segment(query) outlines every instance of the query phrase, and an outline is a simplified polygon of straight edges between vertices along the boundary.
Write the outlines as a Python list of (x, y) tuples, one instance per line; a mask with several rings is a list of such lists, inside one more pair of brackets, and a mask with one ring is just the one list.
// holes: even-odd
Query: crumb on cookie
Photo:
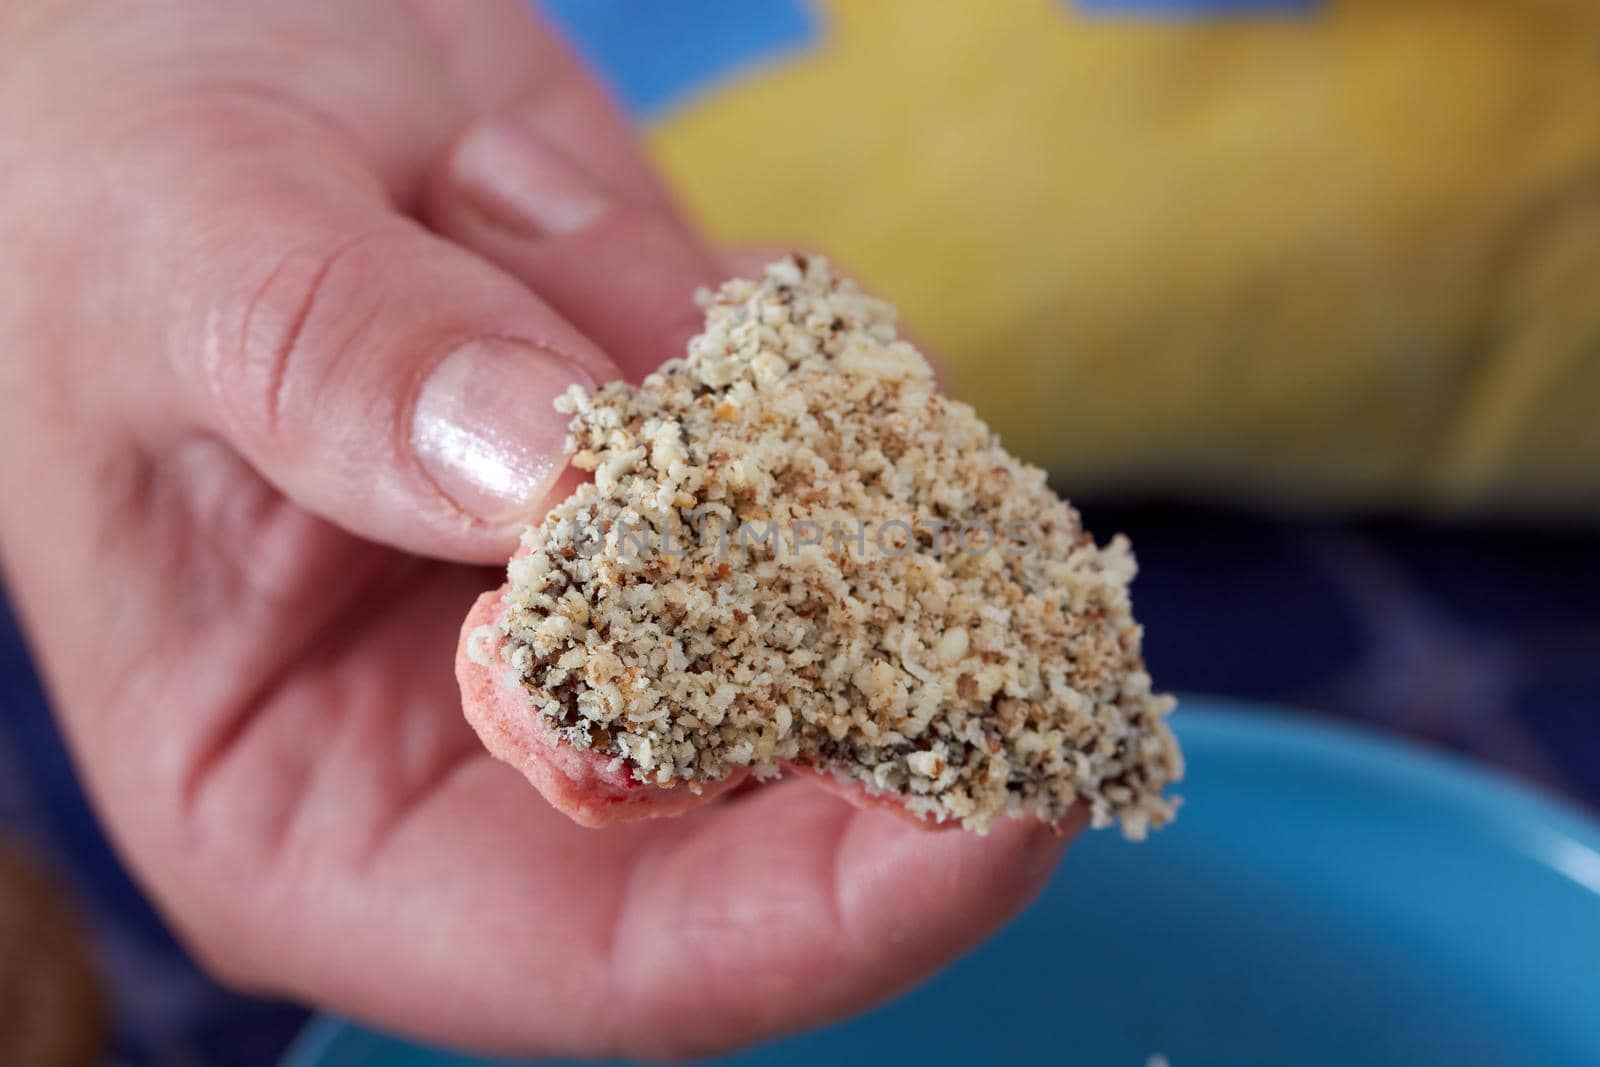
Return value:
[(1127, 590), (1136, 569), (1125, 538), (1097, 547), (1074, 510), (1049, 489), (1043, 472), (1010, 456), (970, 407), (939, 395), (928, 362), (896, 333), (893, 309), (836, 276), (822, 258), (793, 257), (702, 297), (708, 320), (684, 359), (670, 361), (638, 387), (622, 383), (569, 392), (558, 405), (571, 416), (573, 462), (594, 477), (523, 535), (498, 621), (468, 641), (473, 660), (490, 658), (564, 744), (605, 757), (641, 782), (699, 790), (747, 767), (762, 777), (801, 764), (900, 803), (914, 816), (983, 830), (1002, 814), (1058, 823), (1075, 803), (1085, 805), (1097, 827), (1116, 821), (1134, 839), (1172, 819), (1176, 804), (1163, 790), (1182, 776), (1182, 757), (1165, 720), (1174, 700), (1153, 692)]

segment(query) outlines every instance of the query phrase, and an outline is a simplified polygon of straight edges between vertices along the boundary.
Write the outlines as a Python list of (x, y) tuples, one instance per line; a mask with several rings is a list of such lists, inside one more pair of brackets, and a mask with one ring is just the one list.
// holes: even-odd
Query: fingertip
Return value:
[(687, 342), (703, 323), (693, 298), (697, 288), (722, 281), (724, 268), (676, 214), (613, 187), (607, 175), (594, 173), (529, 122), (507, 117), (479, 120), (448, 147), (433, 167), (424, 200), (427, 221), (435, 230), (513, 274), (619, 362), (627, 377), (636, 381), (668, 359), (682, 355)]
[(191, 410), (291, 500), (353, 533), (422, 555), (468, 562), (505, 562), (524, 523), (570, 491), (567, 422), (554, 401), (574, 385), (586, 390), (621, 374), (606, 353), (512, 277), (476, 255), (378, 207), (356, 211), (332, 202), (313, 220), (261, 212), (264, 219), (201, 283), (180, 349)]
[(507, 118), (491, 117), (474, 122), (447, 148), (431, 174), (429, 207), (439, 218), (458, 226), (468, 221), (459, 217), (464, 212), (475, 212), (481, 225), (502, 230), (509, 236), (536, 239), (555, 238), (580, 231), (598, 220), (612, 205), (612, 199), (599, 180), (585, 173), (579, 165), (554, 145)]
[(478, 338), (457, 346), (431, 369), (420, 388), (411, 416), (410, 448), (429, 480), (454, 506), (491, 528), (511, 525), (551, 497), (568, 469), (566, 420), (554, 406), (571, 389), (592, 390), (597, 384), (587, 371), (574, 362), (527, 343), (500, 338)]

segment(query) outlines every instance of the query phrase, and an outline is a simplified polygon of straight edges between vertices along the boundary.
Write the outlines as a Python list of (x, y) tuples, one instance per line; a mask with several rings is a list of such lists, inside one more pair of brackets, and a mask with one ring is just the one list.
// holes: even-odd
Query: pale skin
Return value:
[(680, 349), (698, 318), (689, 294), (728, 271), (680, 216), (606, 95), (522, 4), (376, 0), (103, 4), (8, 0), (0, 12), (0, 542), (6, 577), (91, 797), (122, 854), (185, 942), (225, 981), (252, 992), (293, 997), (419, 1037), (485, 1051), (677, 1056), (735, 1046), (854, 1013), (905, 988), (990, 933), (1034, 896), (1054, 867), (1067, 838), (1008, 821), (987, 835), (923, 832), (889, 813), (862, 811), (798, 779), (750, 790), (675, 820), (588, 831), (550, 810), (514, 770), (490, 759), (463, 720), (451, 666), (458, 625), (514, 547), (518, 529), (566, 489), (548, 394), (568, 382), (639, 376)]

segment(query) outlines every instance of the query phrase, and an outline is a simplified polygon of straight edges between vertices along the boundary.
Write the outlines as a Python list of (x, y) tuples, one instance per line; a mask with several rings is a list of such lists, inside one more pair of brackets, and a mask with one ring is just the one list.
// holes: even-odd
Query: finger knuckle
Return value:
[(354, 272), (351, 265), (373, 238), (369, 233), (334, 239), (320, 239), (291, 247), (276, 255), (263, 257), (254, 281), (224, 299), (235, 304), (215, 314), (204, 345), (204, 377), (213, 404), (226, 428), (248, 441), (262, 445), (293, 445), (296, 427), (290, 406), (297, 394), (315, 395), (318, 380), (340, 356), (334, 349), (353, 343), (348, 333), (326, 327), (322, 320), (351, 312), (346, 306), (351, 288), (345, 276)]

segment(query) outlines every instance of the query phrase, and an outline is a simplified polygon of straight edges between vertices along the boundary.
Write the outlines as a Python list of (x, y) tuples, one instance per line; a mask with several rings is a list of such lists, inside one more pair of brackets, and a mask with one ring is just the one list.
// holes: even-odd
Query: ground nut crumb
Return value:
[(913, 815), (982, 830), (1003, 814), (1057, 823), (1075, 803), (1134, 838), (1171, 820), (1177, 803), (1163, 791), (1182, 776), (1182, 757), (1165, 720), (1175, 702), (1151, 691), (1127, 588), (1136, 568), (1125, 538), (1097, 547), (1073, 509), (1048, 489), (1043, 472), (1009, 456), (971, 408), (938, 395), (928, 363), (896, 334), (892, 309), (836, 277), (823, 259), (793, 257), (705, 296), (706, 330), (639, 387), (618, 383), (563, 395), (577, 465), (595, 476), (523, 536), (506, 597), (496, 645), (509, 677), (564, 743), (605, 756), (643, 782), (698, 789), (749, 766), (764, 778), (786, 763), (814, 767), (875, 795), (896, 796)]

